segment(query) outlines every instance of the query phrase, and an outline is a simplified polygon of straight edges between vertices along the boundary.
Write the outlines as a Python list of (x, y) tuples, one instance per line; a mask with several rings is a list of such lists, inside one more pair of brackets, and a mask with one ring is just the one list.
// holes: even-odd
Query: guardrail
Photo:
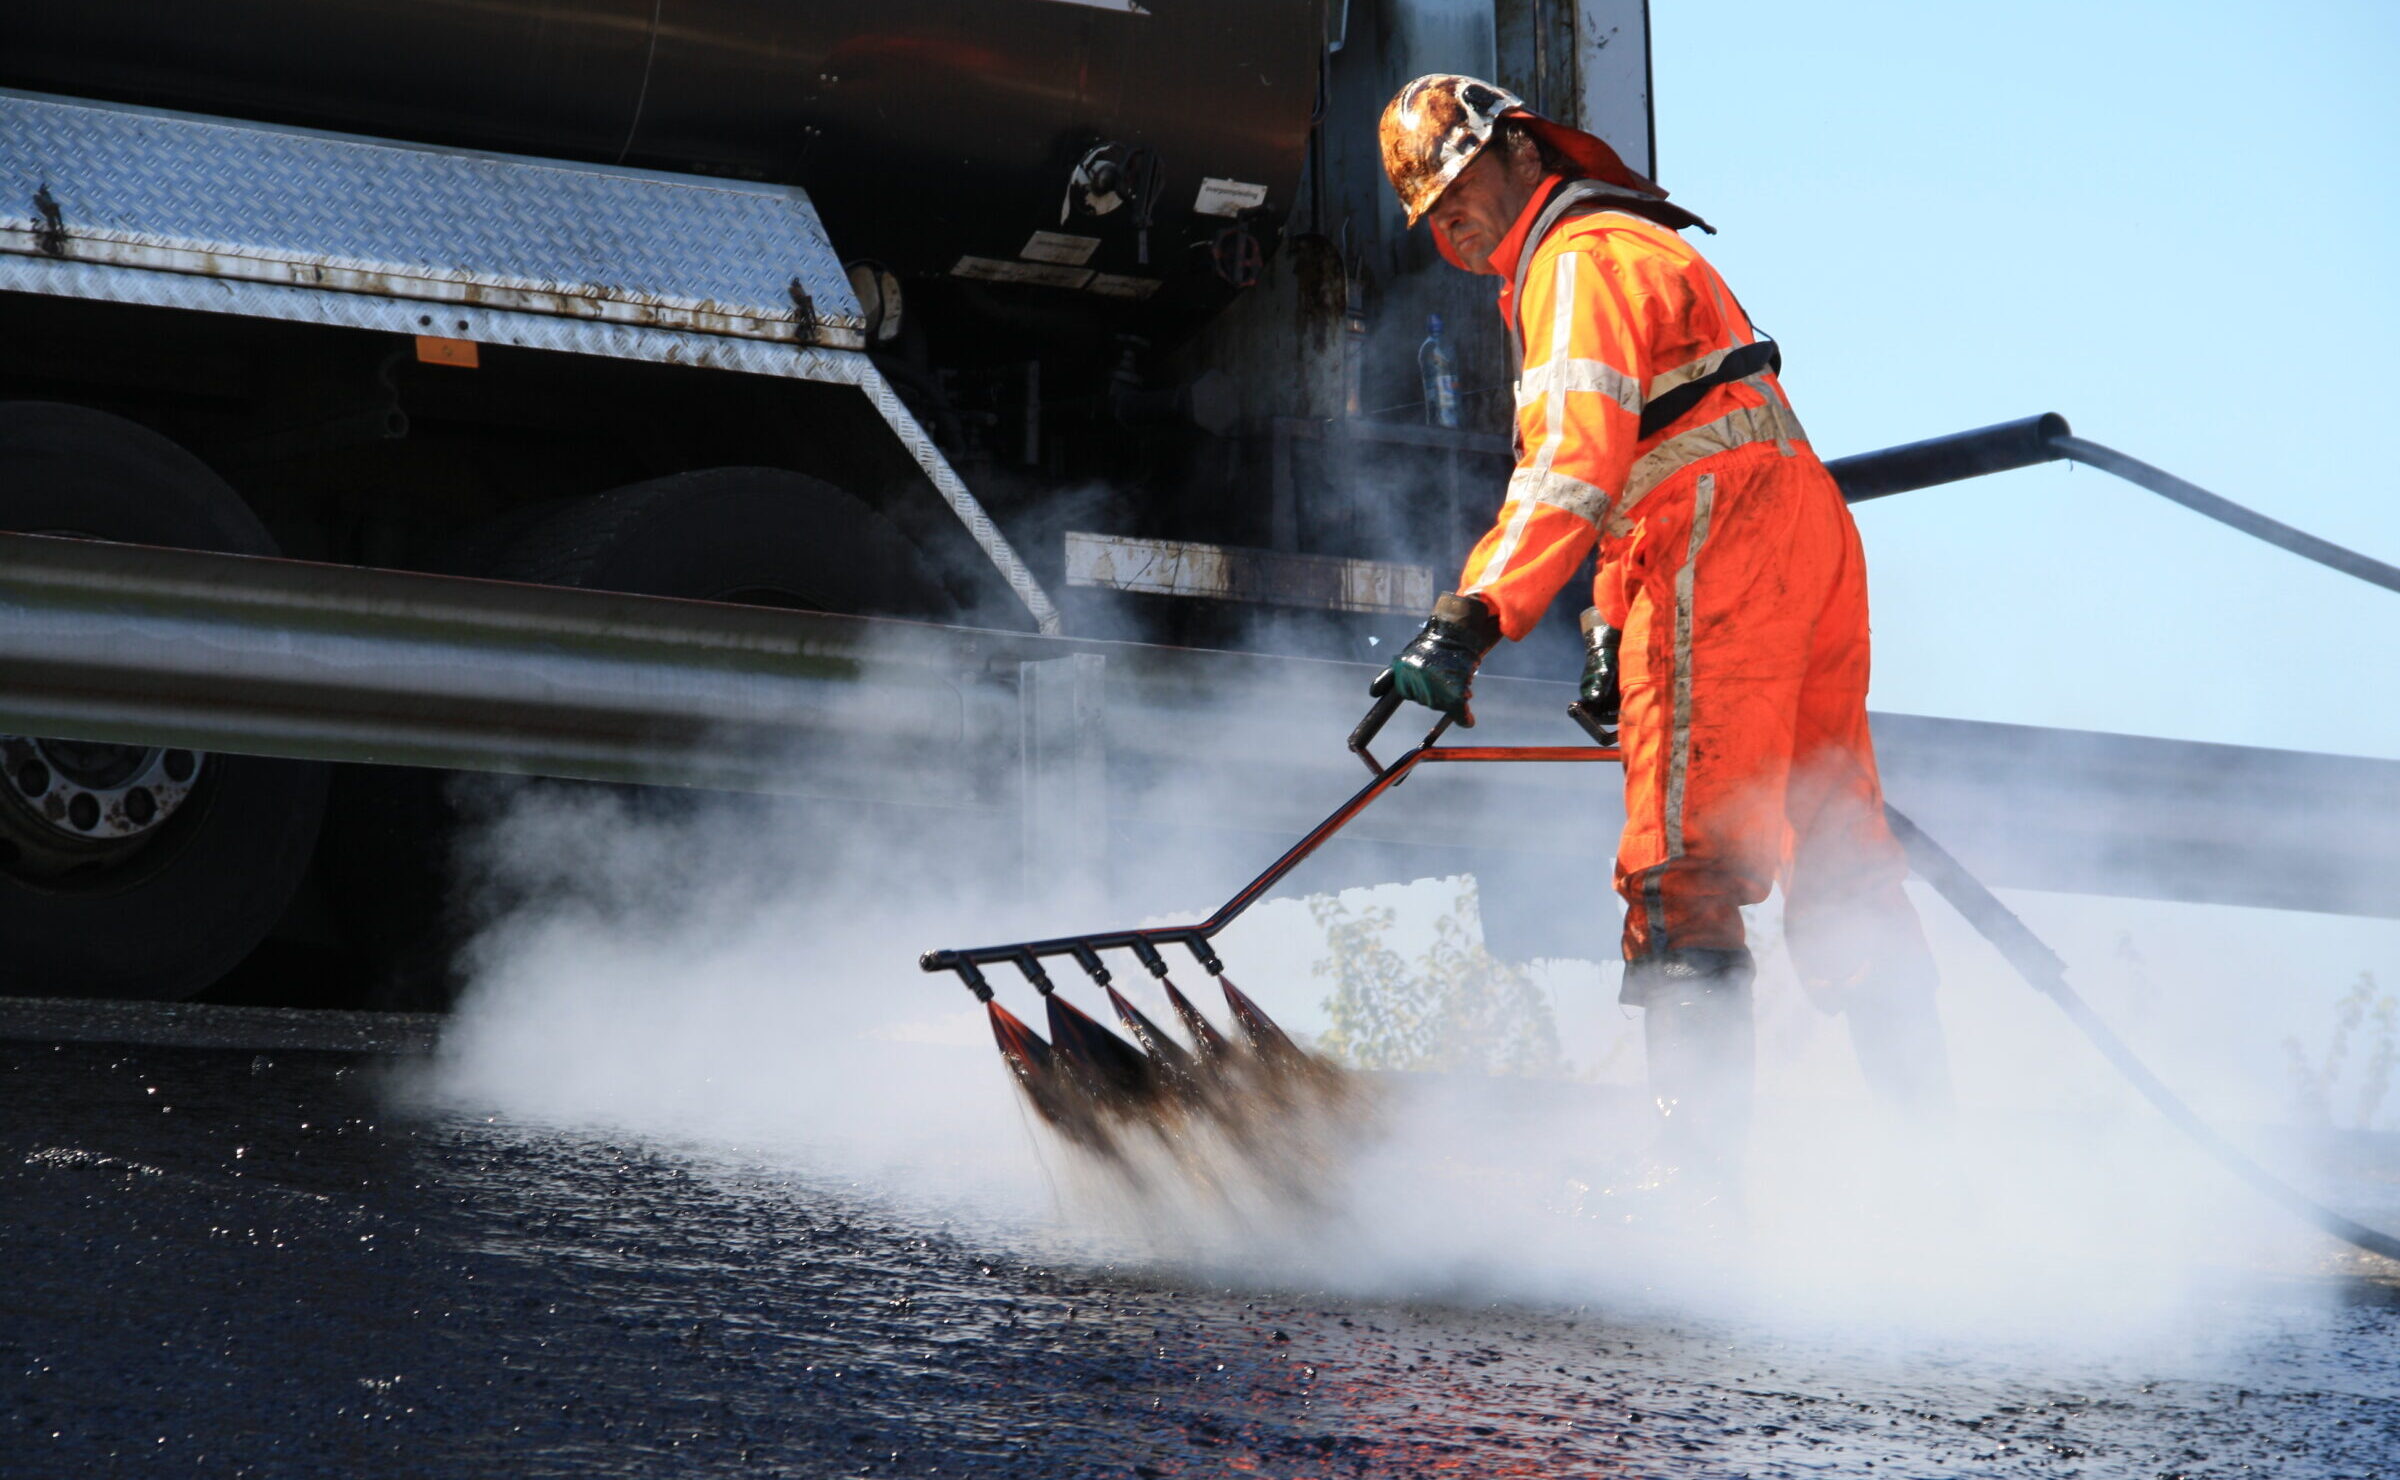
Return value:
[[(1356, 784), (1341, 738), (1356, 717), (1371, 666), (835, 616), (16, 534), (0, 534), (0, 732), (292, 757), (791, 794), (972, 812), (1014, 830), (1028, 875), (1123, 882), (1111, 838), (1138, 829), (1149, 853), (1206, 833), (1295, 837)], [(1875, 733), (1889, 793), (1987, 878), (2003, 884), (2400, 917), (2400, 762), (1878, 714)], [(1603, 871), (1622, 817), (1613, 789), (1544, 767), (1495, 767), (1362, 817), (1312, 870), (1310, 883), (1567, 863)], [(1853, 502), (2067, 456), (2104, 466), (2230, 523), (2214, 496), (2069, 434), (2063, 417), (2046, 415), (1829, 463)], [(1478, 685), (1479, 738), (1509, 745), (1581, 740), (1562, 719), (1570, 685), (1486, 676)], [(2384, 566), (2225, 504), (2290, 549), (2374, 580)]]
[[(1356, 764), (1341, 743), (1362, 705), (1371, 666), (832, 616), (0, 533), (0, 732), (298, 757), (772, 792), (963, 810), (1016, 830), (1029, 869), (1060, 858), (1103, 879), (1131, 864), (1111, 838), (1139, 832), (1148, 851), (1203, 834), (1293, 838), (1356, 786)], [(2400, 916), (2400, 895), (2376, 883), (2400, 876), (2400, 763), (1880, 714), (1877, 737), (1891, 795), (1995, 883)], [(1309, 886), (1466, 869), (1589, 866), (1601, 878), (1621, 816), (1613, 791), (1570, 768), (1486, 767), (1366, 815), (1300, 881)], [(1479, 742), (1541, 744), (1580, 740), (1562, 716), (1572, 685), (1491, 677), (1478, 685)]]

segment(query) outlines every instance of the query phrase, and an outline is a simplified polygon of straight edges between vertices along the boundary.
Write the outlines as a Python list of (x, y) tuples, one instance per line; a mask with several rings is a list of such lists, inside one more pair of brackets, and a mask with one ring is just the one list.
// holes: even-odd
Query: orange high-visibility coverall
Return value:
[[(1797, 968), (1827, 1007), (1845, 1006), (1855, 992), (1930, 987), (1933, 967), (1919, 921), (1901, 889), (1907, 862), (1886, 824), (1864, 703), (1870, 673), (1867, 595), (1860, 539), (1836, 484), (1813, 453), (1772, 372), (1717, 384), (1675, 422), (1644, 439), (1638, 427), (1645, 402), (1714, 370), (1726, 354), (1758, 336), (1714, 269), (1674, 232), (1634, 215), (1608, 209), (1564, 219), (1535, 245), (1518, 305), (1504, 285), (1500, 310), (1518, 316), (1525, 352), (1516, 401), (1521, 453), (1496, 523), (1470, 555), (1459, 590), (1485, 601), (1510, 639), (1522, 638), (1598, 543), (1595, 606), (1619, 629), (1627, 815), (1615, 880), (1627, 906), (1623, 945), (1629, 962), (1685, 948), (1738, 949), (1745, 945), (1739, 906), (1763, 900), (1780, 873), (1786, 886), (1786, 937)], [(1559, 182), (1547, 180), (1490, 261), (1512, 280), (1535, 218)]]

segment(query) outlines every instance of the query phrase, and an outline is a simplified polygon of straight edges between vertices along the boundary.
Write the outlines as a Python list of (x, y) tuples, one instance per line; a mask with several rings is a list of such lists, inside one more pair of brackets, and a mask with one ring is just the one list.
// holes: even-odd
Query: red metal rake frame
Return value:
[[(1046, 999), (1054, 989), (1041, 960), (1060, 957), (1072, 958), (1101, 988), (1108, 989), (1112, 976), (1100, 957), (1102, 951), (1129, 949), (1153, 976), (1165, 980), (1169, 969), (1160, 948), (1173, 946), (1187, 949), (1202, 968), (1222, 981), (1224, 967), (1209, 941), (1373, 802), (1405, 780), (1418, 765), (1432, 763), (1573, 763), (1621, 760), (1621, 751), (1613, 745), (1498, 747), (1438, 747), (1454, 718), (1446, 713), (1416, 745), (1385, 767), (1371, 753), (1372, 742), (1403, 702), (1396, 694), (1381, 697), (1350, 737), (1349, 747), (1374, 774), (1371, 780), (1211, 915), (1195, 924), (1110, 931), (967, 948), (925, 951), (919, 962), (926, 972), (954, 971), (980, 1002), (991, 1003), (994, 993), (981, 967), (1005, 963), (1015, 965)], [(1578, 709), (1570, 711), (1598, 741), (1604, 733)]]

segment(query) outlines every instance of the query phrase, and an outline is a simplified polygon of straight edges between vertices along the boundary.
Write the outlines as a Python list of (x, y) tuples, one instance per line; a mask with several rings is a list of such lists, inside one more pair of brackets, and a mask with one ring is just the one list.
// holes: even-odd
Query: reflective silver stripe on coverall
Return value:
[[(1664, 808), (1666, 860), (1678, 859), (1685, 853), (1684, 818), (1692, 719), (1692, 649), (1695, 603), (1696, 564), (1711, 527), (1716, 486), (1714, 475), (1703, 474), (1696, 481), (1692, 524), (1685, 558), (1674, 579), (1671, 705), (1668, 769)], [(1661, 894), (1662, 868), (1653, 867), (1643, 886), (1653, 952), (1671, 949)]]

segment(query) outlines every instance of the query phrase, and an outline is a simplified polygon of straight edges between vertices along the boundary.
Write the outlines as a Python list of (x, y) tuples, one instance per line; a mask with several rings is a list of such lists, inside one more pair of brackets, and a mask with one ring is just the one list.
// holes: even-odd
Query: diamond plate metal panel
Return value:
[(0, 90), (0, 251), (193, 276), (844, 349), (863, 345), (861, 312), (812, 204), (801, 189), (407, 145)]
[(646, 325), (562, 318), (506, 309), (434, 305), (354, 292), (341, 293), (39, 256), (0, 255), (0, 291), (238, 315), (396, 333), (453, 336), (484, 343), (858, 386), (1045, 634), (1061, 631), (1058, 611), (1012, 547), (879, 370), (863, 352), (843, 348), (777, 343)]

